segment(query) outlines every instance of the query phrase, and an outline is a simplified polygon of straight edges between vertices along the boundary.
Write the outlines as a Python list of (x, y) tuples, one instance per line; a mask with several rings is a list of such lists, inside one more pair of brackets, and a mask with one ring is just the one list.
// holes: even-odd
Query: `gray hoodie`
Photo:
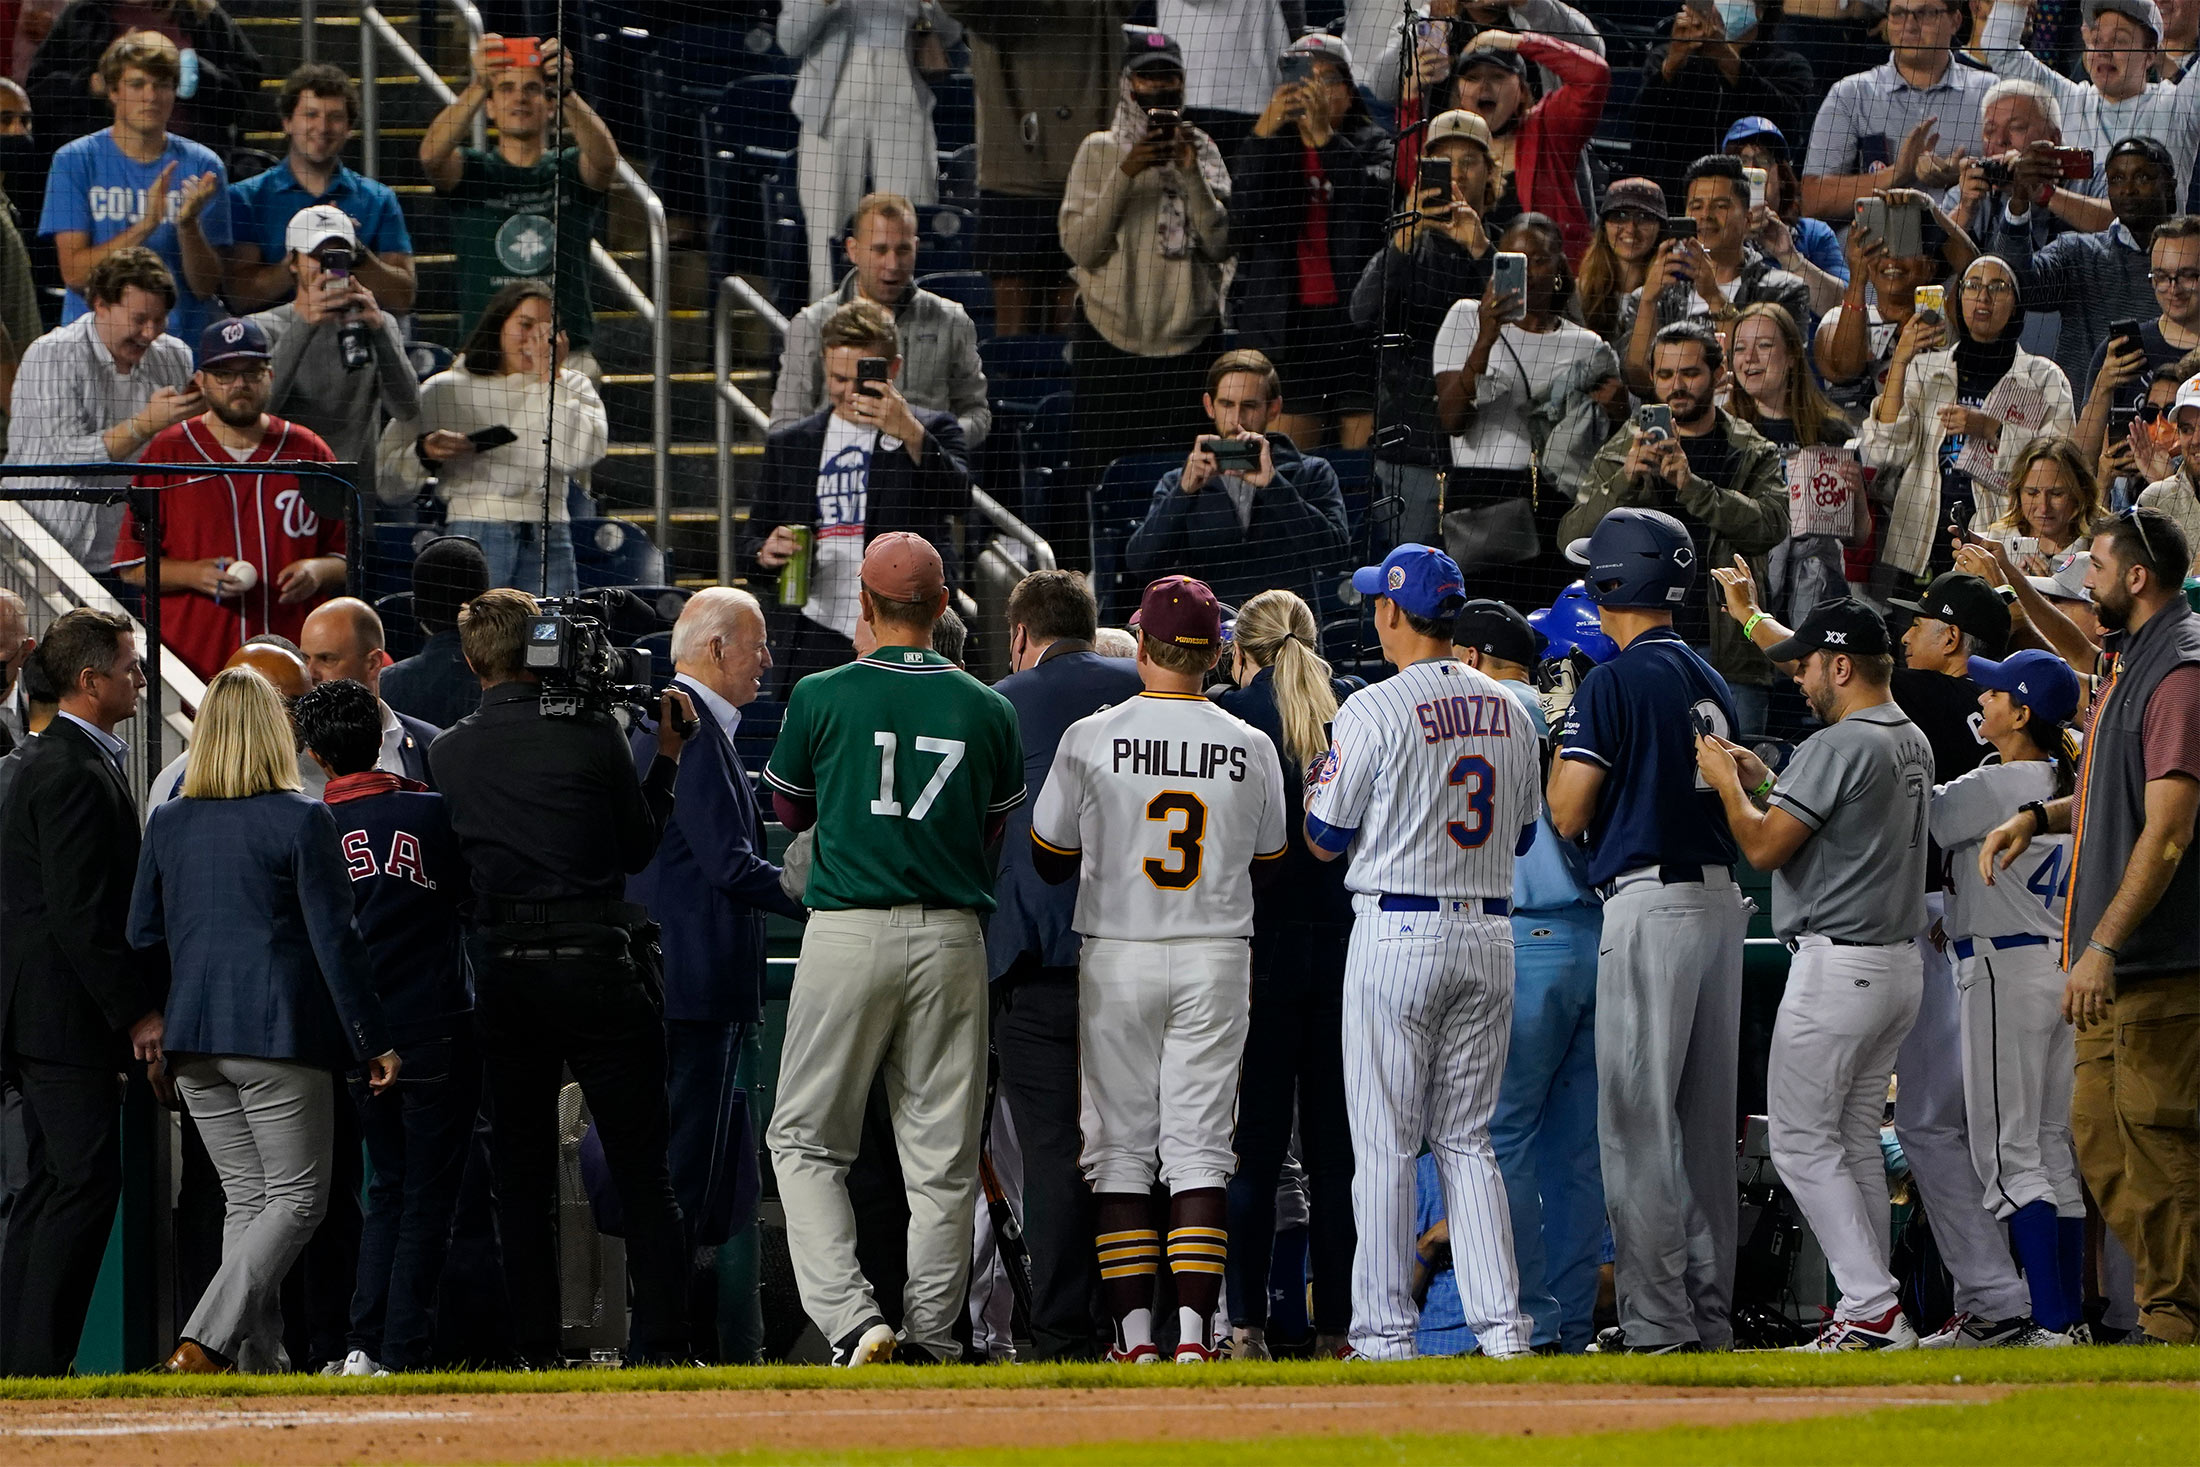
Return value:
[(309, 327), (300, 322), (293, 302), (250, 316), (267, 334), (272, 356), (273, 388), (267, 411), (312, 430), (326, 441), (340, 462), (371, 462), (385, 417), (412, 417), (418, 414), (418, 383), (394, 318), (385, 311), (382, 331), (371, 335), (375, 360), (354, 373), (344, 370), (336, 320)]

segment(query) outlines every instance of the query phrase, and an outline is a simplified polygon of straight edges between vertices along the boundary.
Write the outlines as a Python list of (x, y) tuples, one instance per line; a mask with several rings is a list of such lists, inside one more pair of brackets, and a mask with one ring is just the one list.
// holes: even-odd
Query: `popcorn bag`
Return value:
[(1827, 535), (1851, 542), (1869, 529), (1868, 513), (1864, 507), (1864, 474), (1855, 453), (1839, 448), (1815, 447), (1797, 450), (1786, 461), (1791, 530), (1792, 536)]

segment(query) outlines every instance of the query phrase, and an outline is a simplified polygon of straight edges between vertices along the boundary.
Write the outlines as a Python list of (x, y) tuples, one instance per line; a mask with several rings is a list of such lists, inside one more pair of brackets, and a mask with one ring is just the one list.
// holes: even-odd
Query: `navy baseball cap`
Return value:
[(1935, 578), (1916, 601), (1889, 597), (1888, 605), (1921, 617), (1939, 620), (1978, 640), (1987, 653), (1998, 656), (2007, 646), (2011, 620), (2007, 605), (1984, 579), (1964, 572), (1950, 571)]
[(1824, 601), (1814, 608), (1788, 639), (1765, 649), (1767, 658), (1777, 663), (1799, 662), (1813, 652), (1828, 651), (1859, 656), (1889, 655), (1892, 646), (1885, 623), (1876, 610), (1862, 601), (1851, 597)]
[(1414, 615), (1431, 620), (1455, 614), (1466, 600), (1461, 572), (1450, 556), (1429, 546), (1408, 542), (1395, 547), (1379, 566), (1361, 567), (1352, 576), (1352, 587), (1363, 596), (1387, 598)]
[(250, 320), (234, 317), (227, 317), (210, 323), (202, 329), (197, 342), (195, 367), (202, 369), (233, 359), (268, 361), (271, 355), (268, 341), (262, 328)]
[(1769, 138), (1784, 155), (1787, 147), (1783, 131), (1770, 118), (1760, 115), (1752, 115), (1739, 120), (1730, 126), (1724, 137), (1721, 151), (1730, 152), (1745, 142), (1761, 138)]
[(1452, 640), (1455, 646), (1470, 647), (1483, 653), (1523, 667), (1533, 668), (1541, 658), (1546, 640), (1518, 610), (1508, 604), (1493, 599), (1475, 599), (1465, 603), (1455, 619)]
[(2050, 651), (2026, 648), (2001, 661), (1976, 656), (1968, 659), (1969, 677), (1981, 687), (2001, 691), (2048, 723), (2058, 725), (2066, 723), (2076, 714), (2080, 698), (2080, 680), (2068, 663)]
[(1157, 68), (1182, 73), (1184, 69), (1182, 48), (1176, 40), (1157, 28), (1126, 24), (1121, 28), (1126, 52), (1122, 70), (1128, 74)]
[(1696, 551), (1688, 531), (1676, 518), (1660, 511), (1623, 506), (1606, 514), (1589, 537), (1572, 541), (1565, 549), (1566, 558), (1590, 568), (1586, 579), (1588, 595), (1600, 608), (1670, 610), (1681, 604), (1696, 574)]

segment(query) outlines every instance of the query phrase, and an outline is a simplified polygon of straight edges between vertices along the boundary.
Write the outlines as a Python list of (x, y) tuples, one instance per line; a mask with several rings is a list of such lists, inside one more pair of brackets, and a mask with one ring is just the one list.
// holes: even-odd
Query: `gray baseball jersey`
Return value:
[(1199, 695), (1147, 692), (1073, 723), (1064, 735), (1032, 818), (1033, 839), (1059, 854), (1085, 853), (1074, 919), (1075, 930), (1088, 937), (1130, 940), (1249, 937), (1254, 927), (1251, 863), (1282, 856), (1289, 836), (1280, 761), (1269, 736)]
[(1849, 943), (1890, 944), (1916, 937), (1923, 927), (1928, 818), (1935, 766), (1929, 741), (1899, 707), (1891, 702), (1854, 712), (1804, 741), (1772, 793), (1771, 804), (1804, 823), (1813, 834), (1773, 878), (1774, 930), (1782, 939), (1814, 934)]
[(1951, 895), (1944, 926), (1949, 937), (1991, 938), (2030, 935), (2047, 938), (2059, 952), (2070, 871), (2068, 836), (2037, 837), (1989, 887), (1979, 874), (1977, 858), (1983, 837), (2028, 802), (2054, 799), (2054, 766), (2041, 759), (2014, 763), (1984, 765), (1934, 790), (1930, 833), (1948, 855)]

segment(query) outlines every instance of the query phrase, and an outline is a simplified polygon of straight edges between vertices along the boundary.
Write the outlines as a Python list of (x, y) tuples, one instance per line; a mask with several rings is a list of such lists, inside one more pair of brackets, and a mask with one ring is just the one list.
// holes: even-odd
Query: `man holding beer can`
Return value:
[(860, 298), (838, 309), (824, 324), (820, 348), (829, 407), (768, 436), (741, 559), (779, 577), (772, 632), (781, 699), (803, 675), (851, 661), (859, 613), (858, 572), (867, 541), (888, 532), (909, 531), (931, 539), (939, 549), (952, 587), (955, 563), (949, 538), (949, 517), (968, 510), (971, 496), (964, 435), (952, 415), (913, 408), (895, 386), (901, 367), (898, 333), (888, 310)]

